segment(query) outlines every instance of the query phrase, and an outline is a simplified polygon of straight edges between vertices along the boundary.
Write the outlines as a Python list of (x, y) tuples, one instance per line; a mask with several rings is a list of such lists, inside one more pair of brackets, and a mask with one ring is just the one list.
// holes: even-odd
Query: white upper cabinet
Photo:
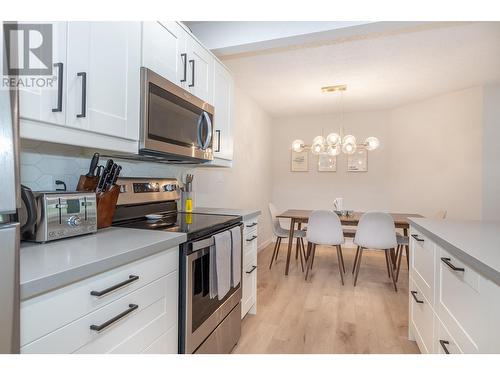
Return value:
[(134, 140), (138, 140), (139, 134), (140, 63), (141, 57), (140, 22), (70, 22), (68, 28), (68, 42), (67, 57), (68, 65), (67, 80), (68, 84), (67, 107), (67, 125), (95, 132)]
[(188, 89), (192, 94), (205, 101), (213, 105), (213, 81), (214, 57), (202, 46), (193, 38), (190, 36), (188, 39), (188, 75), (187, 79), (188, 83)]
[(184, 88), (187, 88), (187, 69), (186, 38), (187, 34), (177, 22), (168, 21), (166, 22), (143, 22), (142, 49), (142, 66), (146, 67), (150, 69), (174, 83)]
[(234, 88), (232, 76), (223, 65), (217, 61), (214, 62), (214, 81), (213, 93), (215, 112), (214, 120), (215, 132), (214, 136), (215, 138), (214, 150), (216, 158), (228, 160), (232, 160), (233, 156), (233, 139), (232, 132), (233, 110), (233, 92)]
[(43, 23), (49, 27), (52, 26), (53, 44), (53, 69), (53, 75), (58, 78), (54, 80), (51, 88), (41, 87), (19, 87), (20, 115), (21, 118), (35, 121), (40, 121), (53, 124), (65, 125), (66, 121), (66, 105), (65, 101), (66, 95), (66, 71), (67, 67), (66, 58), (67, 28), (67, 22), (59, 22)]

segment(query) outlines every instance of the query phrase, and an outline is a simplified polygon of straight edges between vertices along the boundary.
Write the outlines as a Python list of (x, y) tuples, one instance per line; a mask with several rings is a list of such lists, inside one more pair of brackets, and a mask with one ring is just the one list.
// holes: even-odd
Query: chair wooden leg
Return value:
[(317, 244), (313, 244), (313, 249), (311, 263), (311, 269), (312, 269), (315, 257), (316, 245)]
[(303, 253), (303, 242), (302, 238), (298, 238), (297, 240), (301, 246), (300, 245), (299, 253), (302, 272), (304, 272), (304, 268)]
[(301, 245), (302, 255), (304, 259), (304, 264), (307, 258), (306, 255), (304, 240), (305, 239), (301, 238)]
[(354, 281), (354, 285), (355, 287), (357, 282), (360, 266), (362, 257), (363, 249), (361, 246), (359, 249), (359, 256), (357, 262), (355, 277)]
[(409, 270), (409, 246), (407, 245), (403, 246), (405, 247), (406, 258), (408, 270)]
[(401, 266), (401, 261), (403, 250), (403, 246), (399, 245), (401, 246), (398, 246), (397, 259), (397, 260), (396, 279), (395, 277), (397, 283), (398, 280)]
[(340, 258), (342, 265), (343, 273), (346, 273), (345, 265), (344, 261), (343, 254), (342, 250), (341, 245), (338, 245), (340, 250)]
[(306, 271), (305, 280), (307, 281), (310, 269), (312, 268), (312, 262), (314, 255), (316, 245), (315, 244), (311, 244), (310, 250), (306, 267)]
[(390, 251), (390, 257), (392, 266), (395, 270), (396, 266), (396, 259), (395, 252), (394, 248), (391, 248)]
[(344, 285), (344, 277), (345, 269), (343, 268), (342, 253), (341, 246), (339, 245), (337, 245), (337, 253), (339, 266), (339, 270), (341, 278), (342, 285)]
[(390, 274), (390, 269), (391, 267), (389, 265), (389, 256), (387, 252), (388, 251), (384, 251), (385, 254), (386, 264), (388, 275), (389, 279), (391, 277)]
[[(395, 278), (394, 273), (394, 269), (391, 267), (389, 267), (392, 280), (394, 287), (396, 293), (397, 291), (397, 287)], [(385, 251), (387, 255), (388, 250), (390, 253), (390, 249), (389, 249)], [(386, 256), (389, 257), (389, 255)]]
[(360, 248), (358, 245), (357, 248), (354, 261), (352, 272), (352, 274), (354, 274), (356, 267), (357, 262), (359, 254), (359, 250)]
[(276, 252), (274, 262), (276, 262), (278, 258), (278, 254), (280, 250), (281, 245), (282, 237), (278, 237), (278, 243)]
[(270, 270), (272, 267), (273, 261), (274, 261), (278, 246), (279, 241), (279, 237), (277, 237), (276, 242), (274, 247), (273, 252), (270, 263), (269, 268)]

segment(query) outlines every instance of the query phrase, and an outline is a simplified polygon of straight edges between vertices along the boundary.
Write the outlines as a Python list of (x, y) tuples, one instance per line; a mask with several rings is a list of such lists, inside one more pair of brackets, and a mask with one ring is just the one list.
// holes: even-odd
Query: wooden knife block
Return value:
[(96, 197), (97, 203), (97, 225), (98, 229), (105, 228), (111, 226), (116, 207), (117, 200), (120, 193), (120, 186), (115, 184), (108, 191), (97, 193)]
[[(115, 184), (107, 191), (96, 193), (97, 211), (97, 228), (100, 229), (111, 226), (116, 207), (117, 200), (120, 193), (120, 186)], [(81, 175), (77, 187), (77, 191), (95, 192), (96, 190), (98, 182), (98, 177), (88, 177), (84, 175)]]
[(85, 175), (81, 175), (78, 182), (76, 189), (76, 191), (93, 192), (95, 192), (97, 187), (99, 177), (89, 177)]

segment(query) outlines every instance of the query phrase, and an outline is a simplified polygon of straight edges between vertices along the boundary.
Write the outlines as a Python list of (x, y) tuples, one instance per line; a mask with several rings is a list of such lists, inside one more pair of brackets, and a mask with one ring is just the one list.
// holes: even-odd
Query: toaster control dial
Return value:
[(76, 216), (71, 216), (68, 220), (67, 222), (69, 226), (73, 227), (77, 227), (78, 226), (81, 224), (81, 220), (80, 217)]

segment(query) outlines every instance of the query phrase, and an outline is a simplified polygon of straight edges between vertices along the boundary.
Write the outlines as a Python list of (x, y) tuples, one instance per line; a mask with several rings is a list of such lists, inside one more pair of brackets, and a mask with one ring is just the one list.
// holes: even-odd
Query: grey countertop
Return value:
[(186, 234), (160, 231), (118, 228), (113, 227), (97, 231), (97, 233), (40, 244), (23, 242), (21, 246), (20, 259), (20, 271), (21, 299), (23, 300), (75, 282), (148, 256), (169, 248), (175, 247), (187, 240)]
[(458, 220), (445, 220), (421, 218), (408, 218), (410, 224), (427, 236), (437, 244), (466, 264), (470, 265), (474, 269), (500, 286), (500, 221)]
[(261, 211), (256, 209), (241, 209), (219, 208), (201, 207), (197, 207), (192, 211), (195, 213), (201, 213), (219, 215), (224, 215), (241, 216), (244, 221), (248, 220), (261, 215)]

